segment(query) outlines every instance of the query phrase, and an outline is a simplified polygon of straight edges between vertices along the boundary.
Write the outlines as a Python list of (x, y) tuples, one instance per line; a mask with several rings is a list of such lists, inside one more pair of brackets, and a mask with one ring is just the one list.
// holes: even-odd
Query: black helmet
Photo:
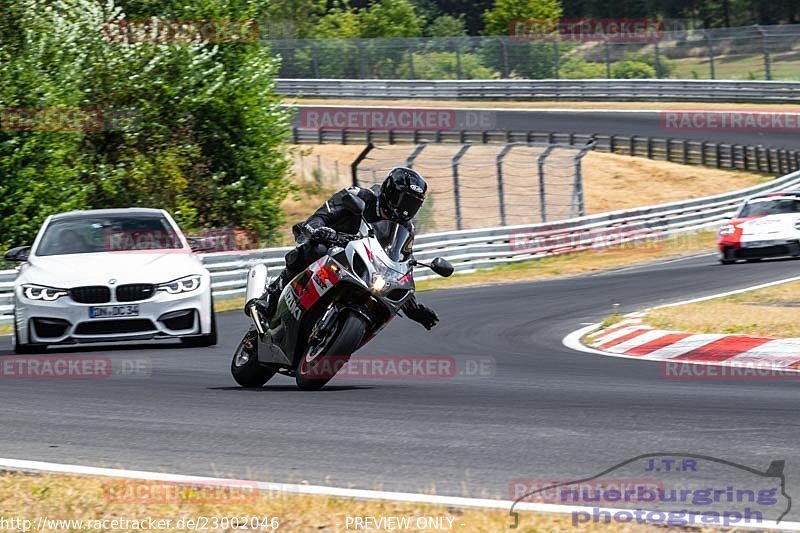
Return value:
[(408, 222), (415, 216), (425, 200), (428, 185), (420, 174), (409, 168), (399, 167), (391, 170), (381, 186), (379, 201), (379, 206), (386, 216), (399, 223)]

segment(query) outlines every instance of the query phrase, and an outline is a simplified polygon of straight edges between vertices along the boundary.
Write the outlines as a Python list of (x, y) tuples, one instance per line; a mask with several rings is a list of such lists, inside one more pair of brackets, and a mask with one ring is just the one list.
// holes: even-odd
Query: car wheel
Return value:
[(19, 336), (17, 328), (16, 320), (15, 318), (14, 325), (14, 353), (21, 355), (37, 353), (37, 352), (46, 348), (46, 345), (36, 345), (28, 343), (19, 343)]
[(218, 336), (216, 318), (216, 314), (213, 307), (213, 303), (212, 301), (211, 316), (211, 330), (209, 334), (205, 335), (181, 338), (181, 342), (186, 346), (191, 347), (208, 347), (216, 345), (218, 341)]

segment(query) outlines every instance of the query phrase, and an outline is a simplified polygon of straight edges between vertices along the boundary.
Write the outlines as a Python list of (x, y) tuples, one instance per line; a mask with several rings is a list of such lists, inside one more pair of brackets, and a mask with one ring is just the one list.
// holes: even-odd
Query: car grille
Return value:
[(120, 302), (130, 302), (146, 300), (152, 297), (155, 291), (153, 284), (131, 284), (129, 285), (121, 285), (116, 290), (116, 299)]
[(107, 335), (127, 333), (150, 332), (157, 330), (151, 320), (144, 319), (117, 319), (113, 320), (102, 320), (80, 323), (76, 328), (75, 335)]
[(88, 286), (84, 287), (78, 287), (69, 290), (70, 297), (75, 301), (79, 303), (91, 304), (108, 303), (111, 299), (111, 292), (109, 288), (102, 286)]

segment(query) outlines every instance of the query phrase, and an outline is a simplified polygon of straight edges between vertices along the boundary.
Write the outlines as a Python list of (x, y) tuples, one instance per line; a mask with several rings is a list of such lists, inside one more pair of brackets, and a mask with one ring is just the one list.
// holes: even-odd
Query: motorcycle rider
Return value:
[[(345, 195), (353, 193), (365, 202), (363, 217), (369, 223), (389, 220), (406, 227), (413, 240), (414, 230), (412, 220), (424, 202), (428, 185), (420, 174), (409, 168), (399, 167), (391, 170), (381, 185), (376, 185), (370, 189), (354, 187), (337, 192), (304, 222), (295, 225), (292, 230), (298, 246), (286, 255), (286, 266), (279, 276), (270, 284), (264, 296), (254, 302), (261, 316), (268, 320), (275, 312), (281, 292), (287, 283), (307, 267), (327, 253), (327, 244), (335, 240), (338, 233), (356, 234), (360, 227), (361, 216), (353, 213), (346, 208), (342, 200)], [(419, 323), (429, 330), (438, 323), (439, 317), (434, 311), (421, 304), (413, 297), (401, 308), (407, 317)]]

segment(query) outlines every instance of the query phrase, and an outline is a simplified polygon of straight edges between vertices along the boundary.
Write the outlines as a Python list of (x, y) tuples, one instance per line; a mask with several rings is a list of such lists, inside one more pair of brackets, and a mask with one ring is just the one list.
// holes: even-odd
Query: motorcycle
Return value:
[[(353, 353), (372, 339), (393, 319), (416, 290), (412, 273), (415, 266), (425, 266), (444, 278), (452, 275), (454, 268), (447, 260), (437, 257), (429, 265), (415, 260), (410, 253), (413, 238), (405, 227), (390, 221), (381, 221), (371, 225), (363, 217), (365, 206), (363, 200), (351, 194), (344, 197), (345, 208), (361, 218), (359, 233), (354, 235), (339, 234), (334, 242), (328, 242), (327, 254), (308, 267), (282, 289), (275, 314), (266, 322), (252, 303), (247, 304), (245, 311), (253, 323), (234, 353), (230, 369), (234, 379), (241, 386), (251, 388), (261, 387), (277, 373), (294, 377), (298, 388), (302, 390), (319, 390), (347, 363)], [(255, 265), (248, 273), (246, 303), (265, 294), (270, 279), (266, 265)]]

